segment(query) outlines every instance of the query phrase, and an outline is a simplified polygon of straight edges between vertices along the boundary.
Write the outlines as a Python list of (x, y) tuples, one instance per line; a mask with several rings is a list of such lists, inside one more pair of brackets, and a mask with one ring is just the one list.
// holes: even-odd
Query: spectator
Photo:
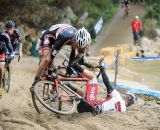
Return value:
[(132, 30), (133, 34), (134, 44), (136, 45), (138, 42), (140, 35), (139, 34), (141, 30), (142, 27), (141, 22), (139, 19), (139, 16), (135, 16), (135, 19), (131, 21)]

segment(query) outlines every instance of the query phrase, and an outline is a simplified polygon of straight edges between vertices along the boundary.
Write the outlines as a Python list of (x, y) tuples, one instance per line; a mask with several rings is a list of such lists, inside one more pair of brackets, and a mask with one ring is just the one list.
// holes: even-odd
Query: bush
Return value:
[(155, 19), (157, 22), (157, 24), (160, 28), (160, 9), (159, 4), (160, 6), (160, 1), (158, 0), (154, 0), (156, 1), (153, 1), (149, 7), (148, 6), (147, 12), (145, 16), (145, 19)]
[[(85, 11), (88, 11), (89, 15), (90, 18), (95, 20), (95, 21), (102, 15), (104, 16), (104, 20), (107, 21), (114, 15), (115, 11), (115, 7), (111, 2), (111, 0), (99, 0), (101, 1), (95, 0), (22, 0), (24, 1), (18, 0), (5, 0), (1, 1), (0, 0), (0, 5), (4, 5), (0, 7), (0, 19), (4, 21), (8, 19), (13, 19), (18, 25), (24, 23), (22, 24), (27, 24), (28, 26), (33, 27), (38, 29), (47, 28), (53, 24), (57, 23), (61, 19), (62, 19), (63, 14), (62, 15), (61, 12), (63, 13), (63, 10), (66, 6), (70, 6), (76, 14), (77, 16), (81, 16)], [(72, 24), (76, 24), (73, 21)]]
[(145, 21), (143, 25), (144, 31), (144, 35), (149, 36), (147, 37), (153, 38), (155, 35), (155, 29), (157, 25), (157, 20), (153, 19), (145, 19)]
[(89, 12), (90, 16), (96, 19), (98, 19), (100, 16), (104, 16), (104, 20), (107, 21), (115, 14), (116, 10), (116, 6), (113, 5), (110, 0), (103, 0), (99, 1), (95, 0), (91, 0), (94, 2), (89, 2), (89, 0), (88, 1), (86, 10)]

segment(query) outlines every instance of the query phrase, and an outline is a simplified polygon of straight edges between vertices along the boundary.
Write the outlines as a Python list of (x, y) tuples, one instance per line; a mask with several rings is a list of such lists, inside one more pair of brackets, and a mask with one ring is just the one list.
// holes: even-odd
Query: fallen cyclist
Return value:
[[(80, 64), (80, 62), (73, 65), (72, 66), (77, 72), (89, 79), (89, 83), (87, 85), (88, 88), (84, 98), (91, 104), (92, 105), (90, 105), (84, 101), (82, 101), (78, 104), (77, 109), (79, 113), (86, 112), (90, 112), (96, 114), (100, 114), (100, 113), (112, 111), (113, 112), (124, 112), (126, 111), (126, 107), (131, 105), (135, 102), (135, 98), (134, 94), (130, 93), (126, 94), (125, 97), (122, 98), (122, 97), (118, 91), (114, 88), (113, 88), (105, 71), (105, 69), (101, 63), (100, 64), (100, 69), (102, 77), (105, 87), (106, 85), (107, 94), (106, 92), (107, 97), (106, 99), (102, 101), (98, 101), (97, 98), (98, 85), (97, 76), (92, 72), (86, 69), (82, 68), (81, 64), (83, 65), (84, 60), (82, 60)], [(73, 88), (73, 86), (71, 86), (74, 91), (77, 92), (82, 95), (82, 92), (78, 89)], [(90, 65), (90, 68), (95, 68)], [(74, 63), (74, 60), (73, 61)]]

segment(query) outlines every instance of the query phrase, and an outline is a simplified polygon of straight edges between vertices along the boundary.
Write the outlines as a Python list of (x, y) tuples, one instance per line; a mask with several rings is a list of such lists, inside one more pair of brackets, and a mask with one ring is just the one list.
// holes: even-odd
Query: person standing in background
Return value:
[(132, 30), (133, 34), (134, 44), (135, 46), (137, 44), (140, 37), (140, 32), (142, 28), (142, 25), (140, 19), (139, 21), (139, 16), (135, 16), (135, 19), (131, 21)]

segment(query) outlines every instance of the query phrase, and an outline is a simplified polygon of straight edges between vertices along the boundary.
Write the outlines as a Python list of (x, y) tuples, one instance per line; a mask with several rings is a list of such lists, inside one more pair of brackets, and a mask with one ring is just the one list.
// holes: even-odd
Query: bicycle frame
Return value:
[[(31, 90), (33, 104), (37, 112), (40, 114), (40, 110), (39, 110), (37, 105), (36, 104), (36, 97), (41, 104), (49, 110), (58, 114), (71, 114), (74, 112), (73, 109), (70, 110), (72, 111), (64, 112), (59, 112), (55, 109), (51, 107), (46, 103), (45, 104), (45, 100), (47, 101), (49, 98), (49, 101), (54, 102), (58, 101), (58, 109), (62, 110), (61, 109), (61, 103), (64, 102), (73, 101), (74, 106), (72, 108), (75, 108), (75, 106), (79, 101), (83, 101), (91, 107), (94, 111), (95, 104), (96, 106), (99, 102), (97, 101), (98, 87), (98, 83), (92, 83), (94, 84), (87, 82), (90, 80), (85, 77), (82, 74), (78, 73), (78, 75), (73, 75), (76, 77), (72, 77), (72, 75), (67, 75), (67, 73), (62, 73), (64, 68), (66, 72), (66, 67), (60, 67), (60, 65), (57, 69), (53, 70), (52, 69), (52, 74), (48, 75), (43, 75), (45, 76), (41, 78), (42, 80), (36, 83)], [(66, 84), (65, 81), (73, 81), (85, 82), (86, 86), (85, 90), (84, 91), (80, 93), (78, 92), (79, 90), (75, 88), (75, 87), (71, 85), (71, 86)], [(40, 90), (42, 92), (39, 96), (38, 92), (39, 90), (39, 85), (42, 83), (43, 85)], [(99, 76), (101, 71), (99, 71), (98, 78)], [(68, 94), (66, 94), (64, 93), (67, 92), (68, 90)], [(100, 66), (94, 68), (100, 68)], [(64, 87), (66, 89), (61, 89)], [(62, 72), (61, 70), (62, 68)], [(53, 98), (52, 96), (53, 94)]]
[[(2, 75), (2, 79), (1, 80), (3, 84), (2, 83), (0, 87), (3, 87), (7, 93), (9, 92), (10, 82), (10, 67), (8, 62), (5, 58), (4, 60), (0, 60), (0, 62), (4, 62), (5, 64), (4, 63), (3, 73), (0, 75)], [(7, 77), (7, 78), (6, 80), (6, 75)], [(7, 80), (8, 80), (9, 81), (5, 81)], [(7, 73), (8, 71), (8, 75)], [(5, 83), (7, 82), (7, 84)], [(7, 86), (8, 86), (8, 87), (7, 88)]]
[(65, 78), (67, 77), (56, 77), (58, 78), (54, 79), (54, 83), (55, 85), (53, 89), (54, 90), (57, 92), (58, 92), (58, 88), (59, 84), (64, 85), (66, 84), (62, 84), (61, 81), (76, 81), (85, 82), (86, 84), (86, 85), (85, 88), (86, 86), (84, 93), (83, 91), (83, 96), (79, 94), (73, 90), (67, 86), (67, 88), (69, 88), (69, 90), (73, 93), (80, 99), (81, 99), (85, 100), (87, 104), (91, 105), (92, 107), (96, 105), (97, 103), (97, 98), (98, 88), (98, 84), (88, 84), (89, 79), (88, 79), (82, 75), (80, 73), (78, 78), (78, 76), (73, 78), (74, 77)]
[[(86, 85), (89, 80), (85, 77), (81, 75), (80, 76), (82, 77), (66, 77), (68, 78), (64, 77), (56, 77), (58, 78), (54, 79), (54, 83), (55, 85), (53, 89), (54, 90), (57, 92), (59, 84), (61, 84), (61, 81), (77, 81), (86, 82)], [(80, 95), (77, 97), (82, 97)], [(73, 90), (71, 91), (75, 93)], [(77, 93), (76, 94), (77, 96)]]

